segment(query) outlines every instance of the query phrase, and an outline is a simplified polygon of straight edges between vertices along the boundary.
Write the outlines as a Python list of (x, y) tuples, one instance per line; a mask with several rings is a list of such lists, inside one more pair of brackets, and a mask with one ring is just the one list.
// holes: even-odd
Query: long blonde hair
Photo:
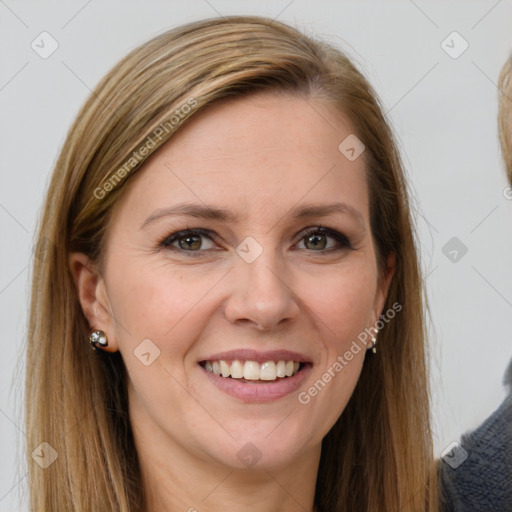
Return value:
[(508, 180), (512, 187), (512, 53), (502, 68), (500, 74), (498, 82), (499, 100), (498, 123), (500, 141), (502, 153)]
[[(127, 413), (126, 374), (120, 354), (93, 353), (88, 343), (89, 326), (80, 307), (68, 263), (69, 252), (82, 251), (101, 266), (104, 238), (111, 214), (128, 181), (152, 154), (195, 115), (216, 101), (265, 89), (325, 99), (349, 117), (359, 139), (364, 143), (369, 188), (371, 225), (381, 277), (389, 254), (396, 255), (396, 268), (384, 310), (398, 302), (403, 310), (379, 334), (378, 354), (369, 354), (354, 392), (344, 412), (323, 441), (315, 498), (318, 511), (412, 512), (437, 510), (437, 487), (431, 435), (422, 284), (404, 174), (394, 138), (372, 86), (341, 51), (305, 35), (286, 24), (255, 16), (232, 16), (194, 22), (163, 33), (132, 51), (103, 78), (79, 113), (68, 134), (52, 176), (38, 230), (38, 249), (34, 264), (27, 353), (26, 390), (26, 422), (30, 501), (32, 511), (90, 512), (100, 510), (127, 512), (142, 511), (145, 502), (137, 456)], [(33, 448), (46, 441), (58, 454), (56, 461), (44, 470), (30, 457)]]

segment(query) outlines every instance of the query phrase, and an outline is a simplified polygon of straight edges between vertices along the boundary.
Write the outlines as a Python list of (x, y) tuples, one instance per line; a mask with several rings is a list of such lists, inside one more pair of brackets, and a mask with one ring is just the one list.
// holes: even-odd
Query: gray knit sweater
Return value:
[(508, 388), (508, 395), (498, 409), (475, 430), (464, 434), (461, 438), (459, 445), (439, 460), (438, 465), (442, 498), (442, 511), (447, 512), (512, 512), (512, 360), (505, 375), (505, 384)]

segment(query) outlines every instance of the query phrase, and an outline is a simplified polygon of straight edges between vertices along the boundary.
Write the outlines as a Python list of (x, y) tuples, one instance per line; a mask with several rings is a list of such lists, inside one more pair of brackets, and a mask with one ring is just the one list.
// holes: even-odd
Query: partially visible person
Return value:
[[(455, 452), (448, 455), (461, 460), (460, 464), (441, 458), (439, 462), (442, 507), (445, 512), (479, 511), (494, 512), (512, 512), (512, 361), (511, 361), (506, 372), (504, 383), (508, 391), (508, 395), (496, 411), (475, 430), (462, 435), (459, 447), (454, 448)], [(512, 187), (512, 54), (502, 69), (499, 79), (499, 113), (498, 117), (499, 133), (505, 166), (509, 182)]]

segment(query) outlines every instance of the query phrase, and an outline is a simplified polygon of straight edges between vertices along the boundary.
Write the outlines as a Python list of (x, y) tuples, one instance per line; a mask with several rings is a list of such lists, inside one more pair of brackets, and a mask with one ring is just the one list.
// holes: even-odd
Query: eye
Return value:
[[(181, 249), (187, 252), (197, 252), (202, 248), (204, 249), (201, 237), (205, 237), (211, 242), (213, 241), (209, 231), (201, 229), (187, 229), (172, 234), (168, 236), (159, 243), (160, 247), (175, 249), (179, 251)], [(179, 246), (172, 245), (177, 242)], [(211, 247), (206, 247), (206, 249), (211, 249)]]
[[(348, 238), (343, 234), (331, 229), (321, 227), (317, 227), (308, 230), (301, 234), (301, 242), (303, 241), (307, 248), (313, 248), (313, 252), (330, 252), (347, 248), (352, 249), (353, 248)], [(338, 248), (334, 243), (334, 249), (331, 245), (328, 249), (326, 239), (330, 238), (333, 239), (338, 243)]]
[[(301, 233), (299, 245), (302, 241), (307, 249), (312, 249), (312, 252), (326, 253), (346, 249), (353, 249), (350, 240), (343, 234), (331, 229), (318, 226), (320, 227), (311, 228)], [(215, 248), (204, 246), (203, 240), (206, 239), (213, 245), (214, 234), (208, 230), (197, 228), (184, 230), (171, 234), (160, 241), (159, 246), (165, 248), (188, 253), (191, 257), (196, 255), (192, 253), (198, 253)], [(334, 246), (327, 247), (329, 238), (335, 241)]]

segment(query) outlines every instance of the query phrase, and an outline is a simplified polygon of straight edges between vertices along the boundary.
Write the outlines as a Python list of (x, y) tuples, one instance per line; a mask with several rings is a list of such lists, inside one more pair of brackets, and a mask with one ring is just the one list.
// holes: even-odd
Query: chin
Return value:
[(220, 464), (238, 470), (268, 471), (281, 469), (295, 463), (309, 451), (311, 447), (305, 447), (302, 440), (295, 440), (288, 435), (284, 440), (278, 434), (272, 439), (272, 434), (264, 436), (250, 436), (246, 431), (245, 435), (219, 443), (214, 447), (205, 447), (205, 451)]

